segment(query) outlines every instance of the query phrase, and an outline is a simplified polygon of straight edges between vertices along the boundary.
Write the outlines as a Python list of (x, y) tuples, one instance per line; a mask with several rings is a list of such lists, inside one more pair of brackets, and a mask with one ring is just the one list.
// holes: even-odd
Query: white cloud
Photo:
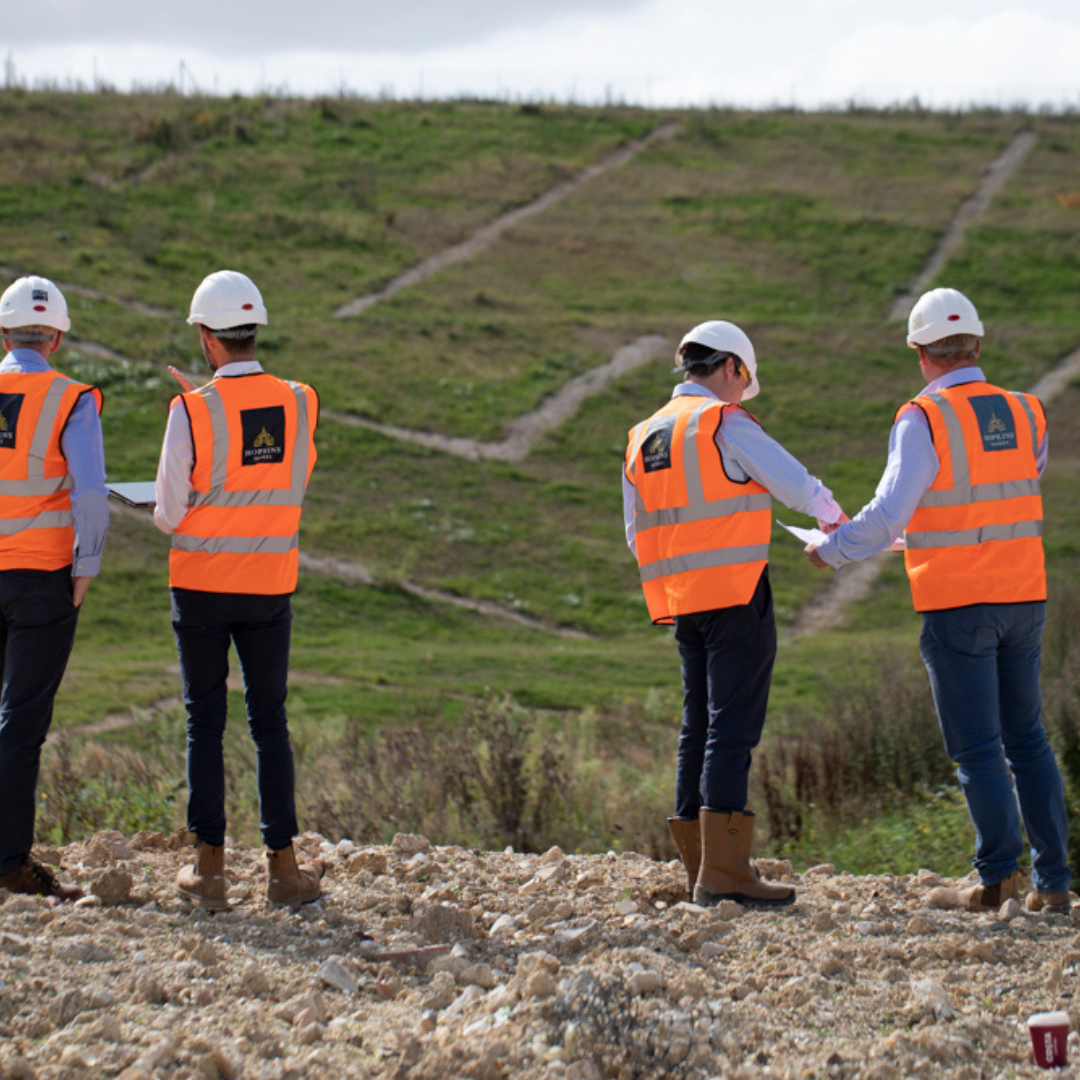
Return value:
[[(650, 105), (717, 104), (818, 106), (853, 101), (881, 105), (918, 98), (935, 106), (974, 104), (1080, 105), (1075, 56), (1080, 55), (1080, 11), (1072, 1), (1044, 0), (1020, 6), (997, 0), (910, 0), (898, 18), (896, 5), (880, 0), (763, 0), (755, 6), (715, 0), (650, 0), (613, 9), (609, 0), (562, 0), (544, 19), (510, 20), (434, 46), (358, 50), (343, 38), (341, 47), (321, 50), (286, 34), (260, 50), (232, 49), (227, 57), (159, 41), (137, 46), (114, 43), (61, 44), (15, 52), (14, 61), (21, 77), (94, 82), (95, 77), (121, 87), (180, 82), (180, 61), (185, 62), (185, 85), (216, 92), (282, 90), (306, 94), (333, 93), (343, 88), (362, 94), (419, 97), (467, 95), (515, 99), (625, 100)], [(466, 9), (479, 12), (490, 0), (469, 0)]]

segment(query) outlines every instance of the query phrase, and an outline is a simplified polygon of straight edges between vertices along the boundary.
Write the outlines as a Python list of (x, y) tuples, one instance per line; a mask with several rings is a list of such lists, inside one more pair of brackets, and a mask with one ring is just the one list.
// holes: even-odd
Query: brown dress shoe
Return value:
[(317, 900), (321, 894), (320, 880), (324, 872), (324, 863), (317, 859), (307, 864), (297, 864), (294, 848), (291, 844), (286, 848), (267, 852), (268, 879), (266, 897), (271, 906), (284, 906), (292, 908)]
[(1018, 899), (1018, 891), (1024, 881), (1023, 871), (1017, 869), (1002, 881), (988, 885), (980, 884), (963, 888), (955, 887), (937, 887), (929, 893), (928, 901), (931, 906), (946, 910), (961, 909), (971, 911), (997, 911), (1008, 899)]
[(78, 887), (62, 885), (50, 869), (29, 857), (26, 861), (18, 868), (0, 876), (0, 887), (12, 893), (50, 897), (63, 902), (75, 902), (85, 894)]

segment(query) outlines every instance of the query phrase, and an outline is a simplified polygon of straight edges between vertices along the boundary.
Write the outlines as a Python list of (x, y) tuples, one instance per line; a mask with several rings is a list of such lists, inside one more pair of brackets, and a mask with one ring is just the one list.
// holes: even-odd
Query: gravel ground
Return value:
[(0, 1077), (257, 1078), (359, 1077), (598, 1080), (602, 1077), (824, 1077), (863, 1078), (1035, 1076), (1025, 1022), (1031, 1012), (1071, 1008), (1080, 960), (1080, 917), (1024, 915), (1014, 901), (995, 916), (934, 910), (925, 899), (940, 879), (927, 869), (914, 876), (853, 876), (826, 865), (795, 875), (784, 861), (758, 860), (764, 874), (797, 885), (797, 904), (778, 912), (751, 911), (728, 901), (709, 911), (681, 901), (685, 876), (678, 863), (659, 863), (636, 853), (566, 856), (556, 848), (540, 856), (435, 847), (419, 836), (398, 835), (389, 846), (358, 847), (306, 834), (297, 847), (328, 862), (324, 899), (296, 912), (266, 909), (262, 894), (265, 872), (261, 851), (229, 844), (230, 910), (213, 916), (191, 909), (174, 894), (174, 873), (192, 855), (183, 835), (101, 833), (84, 844), (37, 852), (92, 894), (74, 907), (0, 892)]

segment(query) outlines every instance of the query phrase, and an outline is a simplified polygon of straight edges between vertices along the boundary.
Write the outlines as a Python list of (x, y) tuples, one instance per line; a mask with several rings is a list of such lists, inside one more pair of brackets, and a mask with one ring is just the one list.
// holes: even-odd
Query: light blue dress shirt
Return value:
[[(775, 440), (768, 436), (757, 422), (739, 411), (728, 412), (715, 435), (715, 442), (721, 454), (727, 476), (739, 483), (753, 478), (777, 499), (790, 508), (829, 523), (836, 522), (843, 513), (829, 490)], [(635, 534), (636, 491), (623, 471), (624, 518), (628, 547), (636, 553)], [(683, 383), (675, 386), (672, 397), (691, 396), (720, 400), (712, 391), (697, 383)]]
[[(906, 408), (897, 419), (890, 433), (887, 463), (873, 499), (854, 518), (826, 537), (816, 550), (824, 561), (835, 568), (850, 562), (864, 559), (888, 548), (903, 532), (924, 494), (934, 481), (940, 466), (925, 413), (918, 407)], [(930, 383), (922, 393), (927, 394), (946, 388), (986, 380), (980, 367), (968, 366), (950, 371)], [(1036, 458), (1040, 476), (1047, 461), (1047, 437), (1043, 438)]]
[[(61, 435), (61, 446), (72, 481), (70, 496), (74, 521), (73, 576), (98, 576), (109, 523), (108, 493), (105, 484), (105, 467), (102, 428), (96, 405), (90, 394), (84, 394), (75, 406)], [(51, 365), (41, 354), (29, 347), (12, 350), (0, 363), (0, 372), (39, 373), (51, 371)]]

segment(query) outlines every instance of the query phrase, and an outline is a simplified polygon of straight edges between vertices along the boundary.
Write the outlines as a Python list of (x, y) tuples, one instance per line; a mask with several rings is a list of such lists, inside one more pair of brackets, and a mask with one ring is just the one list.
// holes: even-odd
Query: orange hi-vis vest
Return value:
[(274, 595), (294, 592), (298, 578), (299, 530), (303, 499), (316, 457), (314, 433), (318, 417), (318, 397), (311, 387), (258, 372), (248, 375), (216, 378), (204, 387), (179, 396), (189, 416), (194, 452), (190, 508), (174, 531), (170, 563), (170, 586), (198, 591)]
[(1009, 392), (980, 380), (919, 396), (900, 410), (918, 406), (927, 416), (940, 465), (936, 478), (920, 502), (907, 527), (905, 559), (915, 610), (925, 612), (986, 603), (1007, 603), (1045, 600), (1047, 596), (1042, 539), (1042, 507), (1036, 454), (1047, 430), (1044, 409), (1038, 399), (1028, 394)]
[(73, 564), (74, 522), (70, 493), (72, 483), (60, 442), (65, 426), (82, 395), (92, 393), (99, 414), (103, 403), (100, 390), (74, 381), (54, 370), (35, 372), (0, 372), (0, 570), (22, 569), (57, 570)]
[(701, 396), (679, 395), (629, 433), (625, 464), (626, 476), (636, 489), (635, 541), (643, 588), (651, 620), (657, 624), (672, 624), (676, 616), (750, 603), (767, 561), (771, 528), (771, 496), (767, 489), (752, 479), (737, 483), (726, 476), (715, 438), (726, 412), (742, 408)]

